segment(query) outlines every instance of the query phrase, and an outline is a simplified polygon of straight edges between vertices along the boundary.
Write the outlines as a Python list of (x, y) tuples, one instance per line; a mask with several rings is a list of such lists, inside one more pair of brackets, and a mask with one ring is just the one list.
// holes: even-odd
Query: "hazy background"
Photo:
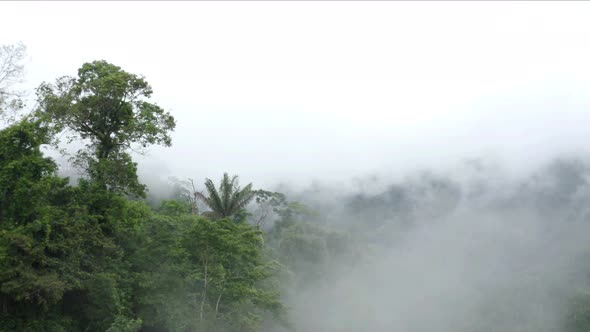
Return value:
[[(590, 275), (588, 235), (590, 231), (590, 163), (581, 159), (557, 159), (538, 166), (525, 175), (516, 176), (503, 167), (483, 161), (471, 161), (449, 171), (411, 172), (401, 179), (382, 177), (365, 177), (356, 181), (356, 190), (343, 190), (342, 186), (312, 186), (300, 192), (298, 198), (322, 212), (324, 216), (319, 223), (337, 231), (324, 237), (329, 241), (309, 242), (310, 249), (300, 248), (297, 254), (313, 257), (312, 264), (300, 264), (299, 277), (305, 281), (284, 291), (299, 331), (353, 332), (358, 331), (483, 332), (551, 332), (582, 331), (565, 329), (564, 320), (571, 315), (571, 300), (576, 293), (588, 294)], [(347, 245), (333, 251), (331, 237), (343, 231), (351, 235)]]
[(154, 88), (153, 100), (173, 114), (178, 122), (171, 148), (151, 148), (149, 156), (138, 158), (147, 184), (160, 184), (168, 178), (218, 179), (225, 170), (258, 187), (278, 188), (326, 214), (322, 223), (351, 233), (362, 255), (344, 263), (333, 257), (325, 264), (323, 277), (300, 288), (287, 290), (286, 297), (301, 331), (466, 331), (557, 331), (564, 305), (573, 288), (586, 286), (589, 268), (577, 258), (590, 252), (585, 235), (589, 230), (587, 203), (590, 199), (588, 156), (590, 149), (590, 2), (259, 2), (0, 2), (0, 45), (21, 41), (28, 46), (26, 86), (30, 89), (63, 75), (74, 75), (82, 63), (103, 58), (133, 73), (143, 74)]
[(487, 156), (518, 168), (558, 152), (586, 151), (590, 79), (589, 4), (584, 2), (453, 2), (131, 2), (1, 2), (0, 44), (22, 41), (28, 46), (27, 86), (32, 88), (63, 75), (73, 75), (83, 62), (104, 58), (130, 72), (144, 74), (155, 90), (153, 100), (174, 114), (178, 121), (172, 149), (152, 148), (150, 156), (141, 162), (143, 168), (181, 177), (219, 177), (223, 169), (262, 186), (282, 181), (308, 185), (313, 179), (342, 181), (371, 172), (390, 172), (413, 168), (417, 165), (452, 164), (464, 158)]

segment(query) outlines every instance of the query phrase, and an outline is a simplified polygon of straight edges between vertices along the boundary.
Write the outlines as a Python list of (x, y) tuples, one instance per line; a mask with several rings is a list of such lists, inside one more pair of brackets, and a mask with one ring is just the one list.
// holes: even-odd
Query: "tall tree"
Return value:
[[(64, 299), (70, 292), (84, 292), (91, 289), (90, 279), (94, 277), (93, 273), (108, 265), (101, 263), (103, 256), (109, 265), (115, 256), (113, 241), (104, 235), (102, 226), (95, 222), (96, 216), (87, 213), (83, 188), (68, 187), (68, 179), (57, 177), (57, 165), (49, 158), (43, 156), (40, 146), (49, 142), (48, 130), (37, 121), (24, 119), (0, 131), (0, 331), (61, 331), (84, 330), (72, 327), (75, 323), (68, 316)], [(91, 305), (86, 301), (83, 307), (87, 308)], [(105, 288), (98, 284), (95, 288)], [(103, 296), (101, 303), (106, 303)], [(99, 319), (104, 320), (105, 314)]]
[(23, 103), (21, 99), (21, 92), (14, 90), (14, 85), (18, 83), (22, 80), (24, 71), (24, 66), (22, 62), (25, 56), (26, 48), (22, 43), (11, 45), (6, 45), (0, 46), (0, 114), (5, 118), (7, 110), (17, 110), (23, 108)]
[(207, 196), (199, 192), (195, 192), (195, 196), (203, 201), (212, 211), (213, 218), (225, 218), (233, 216), (237, 214), (244, 209), (247, 204), (254, 198), (254, 194), (251, 183), (242, 188), (239, 185), (238, 176), (231, 177), (225, 172), (218, 190), (211, 179), (206, 179), (205, 184)]
[(196, 292), (199, 331), (258, 331), (262, 322), (264, 313), (271, 313), (275, 318), (282, 322), (285, 309), (280, 300), (280, 294), (271, 283), (264, 282), (278, 270), (277, 262), (266, 260), (263, 250), (262, 233), (254, 227), (245, 223), (235, 223), (226, 219), (212, 221), (205, 219), (197, 219), (181, 241), (183, 251), (188, 259), (192, 284), (197, 285)]
[(170, 132), (175, 128), (175, 119), (158, 105), (145, 101), (152, 96), (152, 88), (143, 77), (124, 71), (119, 67), (104, 61), (95, 61), (83, 65), (78, 71), (78, 77), (62, 77), (54, 84), (43, 83), (37, 90), (38, 100), (40, 106), (38, 114), (51, 125), (56, 132), (67, 132), (68, 140), (82, 139), (86, 144), (86, 148), (78, 151), (75, 158), (76, 164), (84, 169), (91, 178), (104, 187), (116, 191), (143, 196), (146, 187), (138, 182), (137, 173), (137, 164), (132, 161), (129, 150), (155, 144), (171, 146)]

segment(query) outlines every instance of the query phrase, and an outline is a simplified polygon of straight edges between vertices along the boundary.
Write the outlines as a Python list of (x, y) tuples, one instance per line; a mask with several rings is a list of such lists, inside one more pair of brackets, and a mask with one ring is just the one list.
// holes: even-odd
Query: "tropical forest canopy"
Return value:
[[(28, 108), (13, 84), (21, 78), (24, 46), (16, 45), (0, 49), (0, 109), (5, 123), (0, 132), (0, 331), (292, 331), (554, 331), (578, 332), (590, 331), (590, 246), (585, 245), (590, 213), (586, 163), (568, 160), (555, 162), (516, 184), (483, 178), (485, 167), (474, 163), (459, 179), (425, 172), (374, 192), (345, 193), (334, 191), (280, 192), (240, 183), (238, 176), (220, 171), (201, 184), (189, 180), (170, 183), (172, 195), (161, 201), (145, 199), (151, 191), (138, 177), (134, 152), (155, 145), (171, 147), (175, 118), (151, 99), (155, 94), (146, 78), (103, 60), (81, 64), (76, 77), (61, 77), (38, 87), (36, 105)], [(42, 146), (59, 146), (74, 141), (83, 143), (69, 158), (84, 175), (75, 181), (61, 175), (57, 162), (43, 153)], [(333, 199), (319, 199), (324, 192)]]

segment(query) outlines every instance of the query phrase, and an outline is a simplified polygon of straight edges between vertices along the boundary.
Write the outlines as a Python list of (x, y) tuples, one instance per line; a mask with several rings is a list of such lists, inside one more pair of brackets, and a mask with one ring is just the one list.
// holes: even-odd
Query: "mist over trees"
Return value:
[[(0, 197), (0, 299), (1, 331), (134, 331), (140, 330), (201, 331), (254, 331), (268, 315), (286, 324), (277, 286), (269, 281), (279, 265), (267, 256), (260, 231), (243, 220), (226, 219), (241, 211), (249, 197), (249, 187), (237, 190), (237, 177), (232, 178), (221, 191), (221, 213), (212, 219), (193, 214), (187, 201), (164, 201), (158, 206), (150, 206), (143, 201), (131, 198), (144, 196), (146, 187), (138, 181), (137, 166), (129, 152), (135, 143), (145, 147), (151, 144), (171, 145), (170, 133), (175, 127), (174, 118), (157, 105), (142, 100), (152, 94), (151, 88), (145, 80), (105, 61), (82, 64), (77, 78), (61, 77), (56, 84), (42, 84), (38, 91), (38, 108), (30, 115), (0, 131)], [(60, 143), (55, 140), (65, 130), (70, 138), (87, 142), (71, 160), (86, 173), (77, 185), (71, 186), (68, 179), (57, 176), (57, 164), (41, 152), (40, 145)]]
[[(397, 180), (375, 175), (357, 181), (354, 189), (320, 185), (300, 191), (286, 187), (260, 188), (222, 170), (201, 183), (188, 179), (147, 187), (137, 171), (136, 153), (154, 144), (173, 148), (171, 134), (177, 124), (172, 114), (148, 99), (156, 95), (145, 78), (103, 60), (81, 64), (77, 77), (63, 77), (37, 88), (37, 105), (0, 129), (0, 331), (187, 331), (389, 331), (440, 332), (503, 331), (540, 332), (547, 331), (582, 332), (590, 330), (590, 208), (590, 160), (583, 157), (557, 159), (522, 176), (510, 176), (482, 160), (471, 160), (452, 170), (422, 170)], [(12, 88), (22, 72), (23, 45), (3, 47), (0, 53), (0, 108), (23, 108)], [(60, 175), (56, 161), (44, 154), (40, 146), (60, 147), (68, 141), (81, 142), (81, 148), (67, 158), (84, 174), (76, 182)]]
[(13, 45), (4, 45), (0, 46), (0, 117), (5, 121), (9, 122), (14, 121), (15, 113), (23, 109), (24, 105), (22, 98), (22, 92), (16, 86), (23, 80), (24, 72), (24, 60), (26, 49), (24, 44), (21, 43)]

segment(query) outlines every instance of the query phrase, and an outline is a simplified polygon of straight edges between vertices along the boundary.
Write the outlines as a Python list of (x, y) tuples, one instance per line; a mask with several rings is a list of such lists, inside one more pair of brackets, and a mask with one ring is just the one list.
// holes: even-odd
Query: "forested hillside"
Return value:
[[(106, 331), (110, 332), (157, 331), (454, 331), (548, 331), (585, 332), (590, 330), (590, 247), (586, 238), (590, 229), (589, 165), (581, 160), (558, 160), (518, 179), (509, 179), (479, 164), (470, 164), (458, 174), (418, 173), (399, 181), (373, 178), (363, 182), (375, 190), (340, 191), (337, 187), (278, 192), (271, 188), (257, 188), (254, 184), (240, 185), (239, 178), (220, 169), (202, 184), (187, 180), (169, 184), (170, 196), (159, 202), (147, 198), (154, 189), (142, 184), (134, 156), (154, 144), (174, 148), (171, 135), (176, 125), (174, 116), (150, 99), (155, 93), (145, 78), (102, 60), (82, 64), (75, 77), (65, 76), (39, 86), (34, 105), (28, 105), (13, 85), (21, 76), (24, 46), (3, 47), (0, 71), (0, 109), (4, 115), (0, 138), (0, 331)], [(66, 157), (84, 175), (75, 181), (61, 175), (57, 162), (44, 153), (42, 147), (62, 148), (68, 144), (76, 149)]]

